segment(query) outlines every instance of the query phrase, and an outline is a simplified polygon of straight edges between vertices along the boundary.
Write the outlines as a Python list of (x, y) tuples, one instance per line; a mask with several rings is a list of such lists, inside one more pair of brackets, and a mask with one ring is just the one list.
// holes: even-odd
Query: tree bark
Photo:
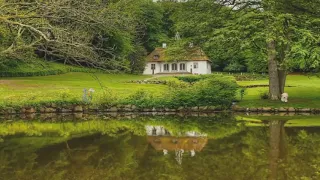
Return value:
[(276, 60), (276, 53), (275, 42), (276, 41), (272, 40), (268, 42), (268, 47), (267, 45), (268, 51), (268, 65), (269, 83), (269, 98), (272, 100), (279, 100), (280, 98), (280, 84), (278, 70), (278, 64)]
[(278, 70), (279, 82), (280, 95), (286, 91), (284, 91), (286, 80), (286, 75), (287, 75), (285, 70)]

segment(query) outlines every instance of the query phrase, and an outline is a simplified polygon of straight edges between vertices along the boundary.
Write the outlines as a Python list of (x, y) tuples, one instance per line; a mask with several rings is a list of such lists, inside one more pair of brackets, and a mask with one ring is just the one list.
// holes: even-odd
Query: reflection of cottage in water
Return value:
[(155, 150), (159, 151), (163, 151), (164, 155), (166, 155), (171, 151), (175, 151), (176, 160), (180, 165), (182, 162), (182, 155), (185, 154), (190, 154), (192, 157), (196, 155), (196, 152), (200, 152), (206, 145), (207, 143), (207, 139), (206, 134), (202, 134), (194, 131), (183, 133), (174, 134), (165, 129), (163, 126), (146, 126), (146, 129), (148, 137), (148, 143), (150, 143)]

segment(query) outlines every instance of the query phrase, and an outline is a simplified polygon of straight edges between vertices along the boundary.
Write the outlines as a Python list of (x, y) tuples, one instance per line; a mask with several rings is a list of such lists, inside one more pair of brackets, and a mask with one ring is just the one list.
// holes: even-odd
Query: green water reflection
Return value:
[[(125, 119), (104, 120), (100, 118), (72, 121), (45, 121), (41, 120), (29, 121), (3, 121), (0, 125), (0, 136), (2, 140), (0, 144), (0, 179), (9, 180), (63, 180), (146, 179), (216, 179), (220, 180), (279, 179), (320, 179), (320, 128), (315, 125), (307, 127), (307, 119), (302, 118), (301, 126), (297, 125), (297, 117), (286, 118), (264, 117), (259, 120), (251, 118), (241, 118), (230, 115), (217, 115), (213, 117), (177, 117), (173, 116), (149, 117), (138, 117), (134, 119)], [(320, 121), (320, 117), (314, 116), (312, 122)]]

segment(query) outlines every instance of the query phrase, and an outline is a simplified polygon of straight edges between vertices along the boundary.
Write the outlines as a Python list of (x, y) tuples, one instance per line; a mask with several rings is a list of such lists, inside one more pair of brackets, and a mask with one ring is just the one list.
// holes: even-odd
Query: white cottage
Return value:
[(179, 59), (172, 61), (167, 61), (165, 57), (166, 43), (165, 45), (164, 43), (162, 48), (157, 48), (147, 56), (147, 61), (145, 69), (143, 73), (143, 74), (147, 75), (160, 74), (211, 74), (211, 62), (209, 59), (202, 50), (198, 47), (194, 47), (192, 46), (187, 49), (188, 55), (186, 55), (184, 59)]

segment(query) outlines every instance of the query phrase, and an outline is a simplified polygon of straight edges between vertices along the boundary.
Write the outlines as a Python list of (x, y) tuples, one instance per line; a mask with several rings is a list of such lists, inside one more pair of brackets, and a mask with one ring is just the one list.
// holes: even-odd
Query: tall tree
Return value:
[[(267, 67), (269, 76), (269, 98), (272, 100), (278, 100), (284, 91), (287, 73), (295, 67), (304, 70), (314, 70), (319, 69), (320, 55), (319, 57), (320, 48), (319, 44), (320, 40), (319, 25), (320, 15), (319, 10), (320, 2), (316, 0), (306, 2), (299, 0), (292, 1), (284, 0), (223, 0), (219, 1), (207, 0), (191, 1), (182, 4), (181, 13), (177, 13), (177, 28), (183, 31), (183, 35), (187, 36), (208, 47), (207, 49), (220, 49), (220, 51), (211, 50), (212, 53), (208, 53), (212, 57), (222, 58), (232, 65), (236, 62), (241, 65), (242, 59), (245, 59), (252, 70), (264, 71), (264, 67)], [(220, 57), (215, 56), (211, 54), (221, 54)]]
[(25, 58), (26, 52), (32, 52), (35, 50), (40, 54), (46, 58), (50, 57), (68, 63), (80, 65), (86, 65), (97, 68), (107, 68), (111, 65), (120, 65), (114, 62), (115, 50), (116, 50), (112, 44), (108, 46), (103, 46), (106, 41), (110, 41), (107, 35), (117, 34), (119, 32), (131, 31), (132, 27), (129, 18), (125, 17), (120, 11), (112, 6), (101, 1), (96, 1), (93, 3), (90, 1), (58, 0), (48, 2), (35, 0), (31, 1), (14, 1), (0, 0), (0, 23), (1, 35), (7, 37), (4, 42), (0, 40), (0, 56), (15, 57)]

